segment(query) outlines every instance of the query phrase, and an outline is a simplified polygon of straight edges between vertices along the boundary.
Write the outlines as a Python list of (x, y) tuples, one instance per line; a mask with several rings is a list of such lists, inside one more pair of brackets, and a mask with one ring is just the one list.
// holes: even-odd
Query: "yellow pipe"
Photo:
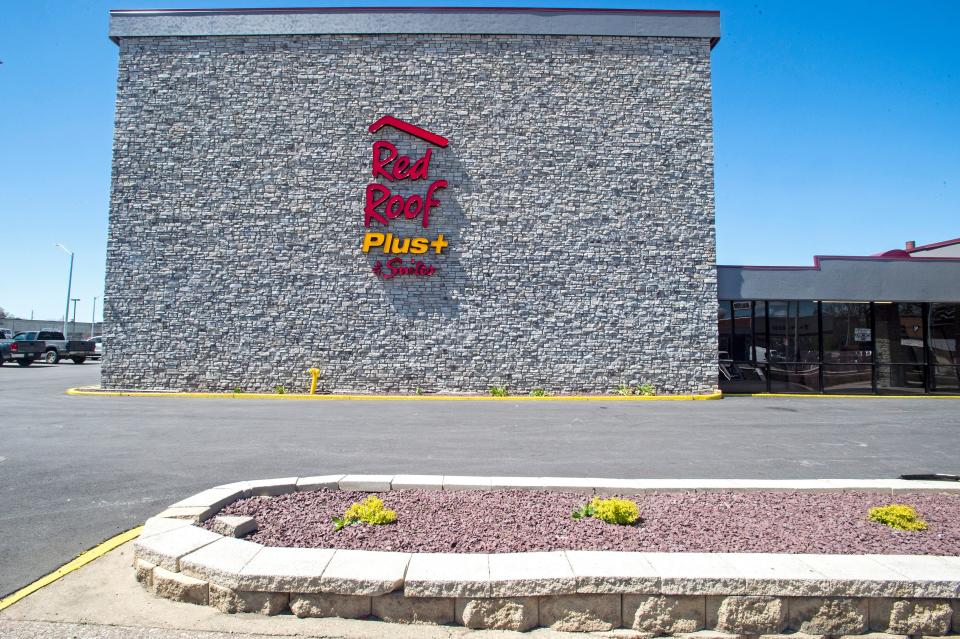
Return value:
[(314, 367), (308, 371), (312, 378), (310, 386), (310, 395), (315, 395), (318, 382), (318, 378), (320, 373), (319, 369)]

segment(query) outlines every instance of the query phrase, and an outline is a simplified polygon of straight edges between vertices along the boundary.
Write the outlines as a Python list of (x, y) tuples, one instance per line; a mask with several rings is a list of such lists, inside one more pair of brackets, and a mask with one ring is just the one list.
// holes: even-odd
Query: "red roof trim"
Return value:
[(960, 244), (960, 237), (952, 239), (915, 247), (906, 251), (909, 253), (913, 253), (918, 251), (929, 250), (942, 247), (951, 245)]
[(673, 10), (651, 9), (587, 8), (506, 7), (477, 7), (465, 6), (461, 7), (423, 6), (387, 6), (385, 7), (291, 7), (269, 8), (157, 9), (120, 9), (110, 10), (111, 15), (191, 14), (226, 13), (255, 14), (282, 13), (353, 12), (399, 12), (422, 11), (449, 12), (539, 12), (562, 13), (608, 13), (717, 16), (721, 13), (713, 10)]
[(392, 116), (383, 116), (368, 127), (369, 133), (374, 133), (385, 126), (390, 126), (404, 132), (419, 138), (442, 148), (447, 147), (449, 143), (447, 139), (443, 137), (399, 119)]
[(814, 266), (768, 266), (746, 265), (717, 265), (717, 268), (733, 268), (749, 270), (820, 270), (822, 262), (828, 260), (863, 261), (881, 261), (885, 262), (892, 261), (908, 261), (913, 263), (920, 262), (960, 262), (960, 258), (952, 257), (900, 257), (890, 256), (886, 257), (882, 256), (814, 256)]

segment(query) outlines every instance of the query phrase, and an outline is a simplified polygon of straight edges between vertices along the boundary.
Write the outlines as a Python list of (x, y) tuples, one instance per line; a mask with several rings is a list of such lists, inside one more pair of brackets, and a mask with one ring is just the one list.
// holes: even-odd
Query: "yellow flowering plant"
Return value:
[(869, 520), (886, 525), (893, 528), (910, 531), (919, 531), (926, 530), (928, 526), (926, 522), (920, 519), (915, 509), (907, 505), (901, 504), (892, 504), (885, 506), (870, 508), (868, 515)]
[(362, 502), (355, 502), (347, 509), (342, 517), (333, 517), (334, 530), (339, 531), (345, 527), (363, 523), (371, 525), (381, 525), (395, 523), (397, 519), (396, 512), (385, 508), (382, 500), (374, 495), (370, 495)]
[(572, 518), (577, 519), (592, 517), (608, 523), (620, 525), (632, 525), (639, 519), (639, 508), (635, 502), (623, 499), (615, 498), (603, 499), (595, 497), (590, 501), (572, 513)]

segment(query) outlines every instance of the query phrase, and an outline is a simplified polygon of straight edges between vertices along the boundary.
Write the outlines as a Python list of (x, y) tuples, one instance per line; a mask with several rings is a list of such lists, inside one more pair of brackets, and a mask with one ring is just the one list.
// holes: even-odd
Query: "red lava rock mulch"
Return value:
[[(447, 491), (401, 490), (379, 494), (387, 508), (397, 511), (396, 524), (373, 526), (359, 524), (334, 533), (331, 518), (342, 514), (351, 503), (365, 499), (369, 493), (324, 490), (241, 500), (225, 508), (221, 514), (254, 516), (260, 529), (246, 539), (266, 545), (292, 547), (320, 547), (415, 552), (513, 552), (567, 550), (606, 550), (663, 552), (770, 552), (779, 553), (960, 555), (960, 496), (914, 493), (896, 495), (860, 492), (807, 493), (797, 492), (766, 492), (732, 493), (717, 492), (651, 493), (626, 497), (638, 503), (642, 520), (634, 526), (610, 525), (595, 519), (573, 520), (570, 512), (589, 500), (586, 495), (540, 491)], [(913, 506), (930, 527), (924, 532), (900, 531), (866, 520), (869, 507), (901, 502)]]

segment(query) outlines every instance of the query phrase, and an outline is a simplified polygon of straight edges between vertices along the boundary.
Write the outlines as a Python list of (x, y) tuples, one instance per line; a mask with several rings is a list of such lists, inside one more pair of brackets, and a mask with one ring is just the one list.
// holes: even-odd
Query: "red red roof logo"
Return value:
[(379, 119), (369, 126), (369, 132), (374, 133), (382, 128), (386, 126), (390, 126), (401, 131), (419, 138), (439, 147), (444, 148), (448, 146), (448, 140), (443, 137), (407, 122), (391, 116), (384, 116)]

